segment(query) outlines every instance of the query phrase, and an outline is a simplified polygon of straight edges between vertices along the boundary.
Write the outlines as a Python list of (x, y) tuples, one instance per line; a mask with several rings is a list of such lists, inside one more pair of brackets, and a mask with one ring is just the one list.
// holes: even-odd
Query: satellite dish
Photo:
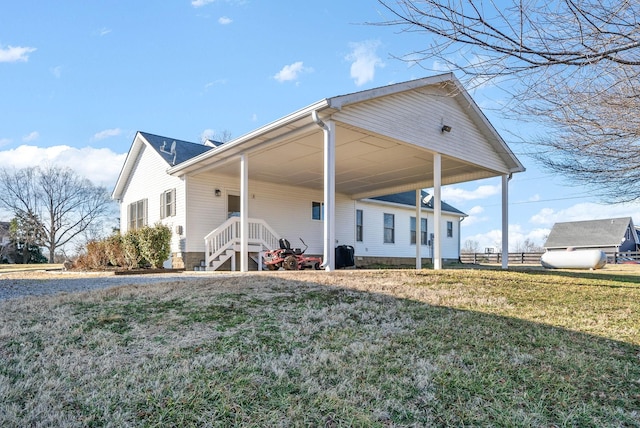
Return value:
[(177, 153), (176, 150), (176, 141), (174, 140), (171, 145), (170, 151), (166, 151), (166, 141), (163, 141), (163, 143), (160, 148), (160, 152), (173, 156), (172, 165), (172, 166), (175, 165)]

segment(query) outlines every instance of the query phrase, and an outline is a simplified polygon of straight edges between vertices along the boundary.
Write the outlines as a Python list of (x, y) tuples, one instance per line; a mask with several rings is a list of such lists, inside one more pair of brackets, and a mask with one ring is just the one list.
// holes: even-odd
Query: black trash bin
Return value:
[(354, 253), (354, 247), (349, 245), (340, 245), (335, 248), (335, 267), (336, 269), (355, 266)]

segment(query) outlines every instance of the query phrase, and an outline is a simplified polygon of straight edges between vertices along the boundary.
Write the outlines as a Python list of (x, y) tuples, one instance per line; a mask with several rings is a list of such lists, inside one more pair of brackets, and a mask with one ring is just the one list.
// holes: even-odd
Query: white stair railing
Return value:
[[(206, 267), (211, 266), (211, 262), (219, 257), (222, 253), (236, 245), (240, 244), (240, 217), (231, 217), (205, 237), (205, 251)], [(248, 221), (248, 243), (251, 245), (259, 245), (268, 250), (276, 249), (278, 246), (279, 235), (262, 219), (254, 219), (250, 218)]]

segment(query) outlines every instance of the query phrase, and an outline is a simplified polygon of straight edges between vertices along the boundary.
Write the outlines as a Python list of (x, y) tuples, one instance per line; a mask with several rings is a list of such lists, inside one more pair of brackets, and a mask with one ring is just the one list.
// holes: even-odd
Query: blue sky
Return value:
[[(289, 0), (271, 2), (254, 0), (80, 1), (43, 2), (28, 1), (3, 1), (0, 7), (0, 166), (22, 167), (40, 163), (69, 165), (94, 182), (112, 188), (134, 136), (138, 130), (196, 142), (204, 135), (227, 132), (234, 138), (323, 98), (431, 75), (444, 69), (436, 62), (417, 65), (395, 59), (430, 43), (426, 34), (398, 32), (397, 28), (364, 24), (384, 21), (385, 15), (376, 0), (305, 2)], [(510, 145), (528, 170), (515, 176), (510, 184), (510, 246), (528, 238), (541, 245), (554, 222), (636, 215), (638, 205), (602, 205), (582, 189), (564, 185), (562, 178), (543, 172), (518, 144)], [(492, 179), (444, 187), (443, 199), (470, 215), (462, 224), (462, 240), (477, 240), (482, 248), (500, 245), (500, 179)], [(498, 108), (505, 102), (504, 93), (486, 85), (470, 93), (507, 143), (518, 140), (537, 127), (503, 119)]]

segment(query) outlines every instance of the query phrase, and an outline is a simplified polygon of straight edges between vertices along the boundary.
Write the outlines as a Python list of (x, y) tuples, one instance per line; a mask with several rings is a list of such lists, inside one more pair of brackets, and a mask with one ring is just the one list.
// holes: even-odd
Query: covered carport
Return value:
[[(247, 271), (247, 234), (249, 194), (248, 184), (250, 180), (324, 190), (324, 261), (326, 270), (334, 270), (335, 216), (335, 192), (348, 195), (353, 200), (412, 190), (416, 191), (416, 218), (420, 219), (420, 189), (433, 187), (434, 205), (434, 269), (441, 269), (441, 186), (498, 176), (502, 177), (502, 234), (503, 268), (507, 268), (508, 234), (508, 182), (513, 173), (525, 171), (522, 165), (454, 76), (449, 73), (324, 99), (169, 169), (170, 174), (178, 176), (190, 175), (212, 170), (216, 173), (240, 178), (241, 271)], [(420, 269), (421, 253), (416, 245), (416, 267)]]

